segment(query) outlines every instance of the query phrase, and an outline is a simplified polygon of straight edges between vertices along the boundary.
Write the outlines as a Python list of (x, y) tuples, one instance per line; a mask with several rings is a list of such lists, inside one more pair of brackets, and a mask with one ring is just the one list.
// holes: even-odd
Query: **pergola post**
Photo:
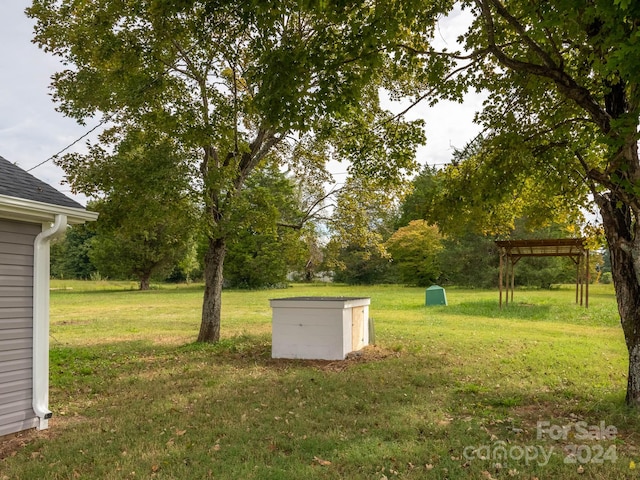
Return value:
[(511, 293), (511, 303), (513, 303), (514, 297), (515, 277), (515, 262), (512, 256), (511, 258), (511, 287), (510, 285)]
[(579, 258), (573, 261), (576, 263), (576, 294), (575, 292), (576, 297), (575, 301), (576, 305), (579, 303), (579, 293), (580, 273), (580, 263)]
[(499, 307), (502, 308), (502, 304), (503, 284), (503, 260), (504, 254), (502, 249), (500, 249), (499, 262)]
[(586, 249), (586, 265), (585, 270), (586, 272), (585, 276), (586, 280), (586, 291), (585, 304), (585, 308), (588, 308), (589, 304), (589, 292), (590, 274), (589, 265), (590, 253), (588, 249)]
[(509, 303), (510, 289), (511, 262), (511, 259), (509, 254), (507, 254), (505, 267), (506, 271), (505, 287), (506, 295), (506, 305), (510, 304)]
[(579, 282), (580, 280), (580, 306), (583, 306), (584, 288), (584, 264), (583, 259), (584, 255), (583, 255), (579, 257), (580, 273)]

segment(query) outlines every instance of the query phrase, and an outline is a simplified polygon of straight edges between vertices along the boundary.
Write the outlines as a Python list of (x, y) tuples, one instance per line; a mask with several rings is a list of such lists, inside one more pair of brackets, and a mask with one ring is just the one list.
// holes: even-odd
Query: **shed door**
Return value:
[(362, 349), (365, 345), (364, 333), (365, 311), (365, 307), (354, 307), (352, 310), (352, 350), (355, 351)]
[(38, 419), (32, 409), (32, 350), (33, 280), (33, 246), (35, 238), (42, 230), (41, 225), (10, 221), (0, 219), (0, 436), (36, 427)]

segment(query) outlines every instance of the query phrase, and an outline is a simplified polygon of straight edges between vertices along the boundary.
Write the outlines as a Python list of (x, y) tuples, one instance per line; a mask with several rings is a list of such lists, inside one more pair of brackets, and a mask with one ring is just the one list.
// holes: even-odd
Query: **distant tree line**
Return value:
[[(225, 287), (254, 289), (283, 287), (290, 281), (312, 281), (318, 277), (348, 284), (370, 284), (393, 283), (422, 286), (437, 284), (476, 288), (492, 288), (497, 285), (499, 258), (494, 242), (500, 235), (479, 232), (463, 222), (445, 234), (437, 224), (442, 217), (443, 173), (427, 165), (413, 180), (408, 194), (381, 205), (376, 201), (377, 195), (364, 195), (363, 190), (357, 190), (359, 205), (344, 199), (350, 194), (342, 192), (332, 218), (300, 224), (290, 221), (304, 217), (301, 188), (294, 178), (281, 171), (273, 164), (267, 164), (248, 180), (243, 196), (245, 211), (272, 212), (253, 219), (239, 230), (234, 241), (229, 244), (224, 271)], [(185, 282), (201, 280), (206, 239), (198, 228), (197, 209), (180, 190), (145, 196), (144, 191), (159, 191), (157, 187), (129, 172), (121, 178), (129, 184), (126, 189), (122, 184), (113, 194), (91, 204), (90, 208), (100, 212), (100, 220), (91, 224), (70, 228), (65, 238), (52, 246), (52, 276), (59, 278), (87, 279), (92, 278), (136, 279), (142, 289), (148, 289), (151, 281)], [(516, 285), (538, 288), (575, 281), (575, 266), (568, 258), (524, 258), (517, 266)], [(509, 233), (512, 238), (558, 238), (574, 235), (579, 225), (556, 218), (542, 223), (525, 218), (516, 218)], [(608, 263), (596, 253), (591, 263), (593, 279), (610, 280)], [(347, 235), (345, 227), (359, 221), (368, 224), (370, 238)], [(128, 191), (131, 197), (124, 196), (121, 191)], [(144, 206), (140, 213), (136, 205)], [(156, 177), (163, 175), (156, 170)]]
[[(502, 230), (481, 229), (460, 213), (463, 205), (456, 205), (448, 196), (452, 194), (445, 182), (447, 173), (426, 165), (413, 180), (409, 194), (399, 201), (394, 212), (385, 214), (385, 221), (378, 225), (384, 251), (375, 251), (353, 244), (339, 246), (333, 245), (335, 259), (334, 264), (339, 266), (334, 277), (336, 281), (354, 284), (399, 283), (422, 286), (436, 284), (476, 288), (495, 288), (498, 283), (499, 253), (493, 241), (505, 238), (530, 239), (575, 237), (581, 235), (584, 219), (567, 216), (565, 210), (559, 209), (556, 216), (537, 217), (517, 216), (522, 211), (515, 201), (509, 214), (514, 216), (510, 227)], [(523, 258), (516, 267), (515, 285), (536, 288), (550, 288), (553, 284), (572, 283), (576, 281), (576, 266), (570, 259), (559, 257)], [(592, 258), (590, 264), (592, 281), (608, 278), (610, 268), (603, 259), (597, 247), (591, 254)]]
[[(51, 274), (54, 278), (87, 279), (93, 278), (134, 279), (139, 282), (142, 290), (149, 289), (151, 280), (175, 282), (202, 280), (206, 238), (197, 219), (199, 214), (197, 205), (190, 201), (186, 188), (172, 191), (163, 190), (149, 180), (151, 172), (145, 172), (138, 163), (137, 171), (119, 170), (121, 184), (111, 192), (103, 186), (104, 197), (89, 204), (87, 208), (101, 213), (97, 222), (68, 229), (65, 237), (51, 246)], [(225, 286), (235, 288), (267, 288), (285, 285), (290, 271), (299, 271), (302, 276), (310, 260), (308, 236), (309, 228), (279, 224), (281, 219), (299, 217), (297, 187), (294, 182), (272, 164), (264, 167), (248, 180), (242, 196), (243, 208), (251, 220), (237, 230), (235, 240), (229, 244), (225, 266)], [(259, 216), (251, 216), (247, 213), (257, 211), (268, 212)], [(156, 169), (153, 173), (157, 178), (164, 174)], [(163, 173), (171, 175), (171, 167)]]

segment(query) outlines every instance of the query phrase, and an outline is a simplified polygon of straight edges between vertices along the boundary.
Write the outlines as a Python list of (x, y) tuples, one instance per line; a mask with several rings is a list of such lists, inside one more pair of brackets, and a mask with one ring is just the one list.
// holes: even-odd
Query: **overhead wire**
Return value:
[(29, 172), (51, 161), (56, 159), (59, 155), (63, 153), (99, 128), (108, 122), (114, 115), (108, 115), (96, 125), (74, 141), (66, 146), (62, 149), (36, 165), (26, 170), (28, 172)]
[[(66, 151), (98, 129), (107, 123), (117, 114), (119, 110), (117, 110), (107, 115), (96, 125), (75, 140), (53, 155), (25, 171), (29, 172), (59, 157), (58, 156)], [(168, 73), (178, 65), (180, 59), (178, 59), (171, 65), (167, 65), (160, 75), (152, 80), (142, 87), (140, 89), (139, 94), (142, 94), (148, 90)], [(195, 46), (185, 52), (186, 55), (192, 51)]]

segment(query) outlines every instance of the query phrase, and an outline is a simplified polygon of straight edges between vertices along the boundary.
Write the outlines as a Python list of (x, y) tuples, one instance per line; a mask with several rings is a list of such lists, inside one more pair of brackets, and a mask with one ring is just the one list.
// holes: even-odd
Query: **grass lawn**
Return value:
[[(224, 291), (222, 341), (215, 345), (196, 345), (203, 286), (164, 286), (142, 293), (129, 283), (54, 282), (51, 301), (51, 373), (50, 408), (55, 412), (49, 430), (12, 439), (23, 447), (0, 450), (0, 479), (333, 479), (605, 479), (640, 478), (640, 416), (623, 405), (626, 382), (626, 351), (611, 286), (592, 287), (589, 310), (574, 305), (575, 292), (569, 287), (546, 291), (516, 291), (514, 304), (499, 310), (496, 291), (447, 290), (448, 306), (424, 307), (424, 289), (393, 286), (357, 287), (314, 285), (267, 291)], [(377, 345), (343, 362), (276, 360), (270, 359), (270, 297), (311, 296), (371, 296), (370, 314), (375, 320)]]

